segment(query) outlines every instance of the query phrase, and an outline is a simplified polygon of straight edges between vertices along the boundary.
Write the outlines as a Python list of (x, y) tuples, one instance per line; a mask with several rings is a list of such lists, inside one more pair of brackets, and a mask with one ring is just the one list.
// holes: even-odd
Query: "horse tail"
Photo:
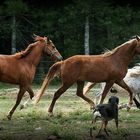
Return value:
[(44, 93), (46, 88), (47, 88), (49, 84), (54, 78), (54, 77), (58, 75), (59, 72), (60, 74), (60, 70), (62, 62), (63, 61), (59, 62), (58, 62), (51, 66), (47, 75), (43, 82), (43, 83), (39, 92), (36, 96), (35, 95), (34, 102), (35, 106), (39, 101), (41, 97)]

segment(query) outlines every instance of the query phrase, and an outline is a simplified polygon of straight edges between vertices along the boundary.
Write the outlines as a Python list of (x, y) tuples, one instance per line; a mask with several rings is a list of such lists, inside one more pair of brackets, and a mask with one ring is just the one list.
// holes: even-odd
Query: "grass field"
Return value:
[[(0, 91), (0, 140), (45, 140), (50, 139), (73, 140), (94, 140), (97, 133), (100, 127), (101, 121), (97, 122), (95, 128), (96, 128), (93, 132), (94, 137), (91, 139), (89, 131), (92, 126), (91, 124), (92, 112), (89, 108), (88, 104), (80, 98), (75, 95), (76, 89), (74, 87), (69, 90), (57, 100), (54, 110), (54, 117), (48, 117), (47, 110), (53, 96), (53, 94), (57, 87), (50, 87), (47, 93), (41, 100), (39, 104), (35, 107), (31, 106), (23, 110), (19, 110), (19, 108), (16, 110), (11, 121), (7, 120), (6, 116), (8, 112), (15, 103), (17, 88), (9, 86), (0, 86), (1, 90)], [(107, 128), (110, 134), (110, 137), (105, 136), (104, 139), (121, 140), (129, 140), (140, 139), (140, 111), (134, 107), (128, 112), (124, 109), (119, 111), (119, 133), (117, 133), (114, 121), (110, 121)], [(128, 99), (128, 94), (118, 94), (121, 103), (127, 103)], [(93, 91), (88, 94), (93, 100), (95, 91)], [(28, 97), (28, 93), (23, 97), (22, 104)], [(37, 92), (38, 88), (34, 87), (34, 91)], [(106, 134), (103, 132), (104, 136)], [(106, 100), (109, 97), (107, 96)]]

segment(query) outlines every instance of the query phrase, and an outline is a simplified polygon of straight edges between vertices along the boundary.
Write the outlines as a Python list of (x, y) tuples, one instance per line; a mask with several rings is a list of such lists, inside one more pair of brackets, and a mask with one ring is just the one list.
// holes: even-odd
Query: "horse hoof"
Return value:
[(90, 110), (94, 110), (95, 108), (95, 106), (90, 106)]
[(140, 109), (140, 106), (137, 106), (138, 109)]
[(51, 117), (53, 117), (54, 116), (52, 112), (48, 112), (48, 116)]
[(24, 105), (20, 105), (20, 110), (24, 109)]
[(129, 111), (130, 109), (129, 105), (128, 107), (127, 105), (126, 110)]
[(92, 130), (92, 128), (90, 128), (90, 137), (93, 137)]
[(119, 110), (124, 108), (123, 107), (121, 104), (119, 107), (118, 105), (118, 108)]
[(0, 126), (0, 131), (4, 130), (4, 128)]
[(7, 115), (8, 120), (11, 120), (11, 115)]
[(91, 129), (96, 130), (96, 127), (95, 126)]
[(96, 138), (102, 139), (106, 139), (105, 135), (98, 135), (100, 134), (96, 135)]

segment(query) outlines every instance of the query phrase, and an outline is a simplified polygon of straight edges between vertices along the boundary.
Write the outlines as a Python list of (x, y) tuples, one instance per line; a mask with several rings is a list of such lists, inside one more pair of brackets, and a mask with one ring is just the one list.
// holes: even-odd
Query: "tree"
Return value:
[(18, 17), (23, 16), (23, 15), (27, 10), (27, 6), (26, 4), (21, 1), (23, 0), (7, 0), (5, 3), (6, 7), (6, 11), (9, 16), (10, 16), (12, 20), (11, 25), (11, 32), (12, 30), (11, 37), (11, 48), (12, 46), (11, 52), (12, 54), (16, 52), (16, 35), (18, 23), (17, 24), (18, 18)]
[(89, 55), (89, 19), (87, 15), (85, 22), (85, 44), (84, 42), (85, 54), (88, 55)]
[(90, 37), (89, 32), (89, 22), (91, 21), (89, 21), (91, 6), (91, 0), (85, 1), (77, 0), (77, 5), (78, 9), (82, 9), (78, 11), (82, 12), (81, 13), (81, 15), (85, 20), (84, 19), (85, 23), (84, 36), (84, 54), (89, 55), (90, 52), (88, 51), (90, 50), (89, 47), (89, 35)]

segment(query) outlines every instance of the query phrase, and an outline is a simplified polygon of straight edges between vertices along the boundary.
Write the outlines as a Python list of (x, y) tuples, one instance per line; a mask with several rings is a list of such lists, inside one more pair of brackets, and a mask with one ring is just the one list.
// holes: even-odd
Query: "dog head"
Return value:
[(119, 102), (119, 98), (115, 96), (111, 96), (108, 101), (108, 103), (113, 104), (117, 104), (118, 106)]

